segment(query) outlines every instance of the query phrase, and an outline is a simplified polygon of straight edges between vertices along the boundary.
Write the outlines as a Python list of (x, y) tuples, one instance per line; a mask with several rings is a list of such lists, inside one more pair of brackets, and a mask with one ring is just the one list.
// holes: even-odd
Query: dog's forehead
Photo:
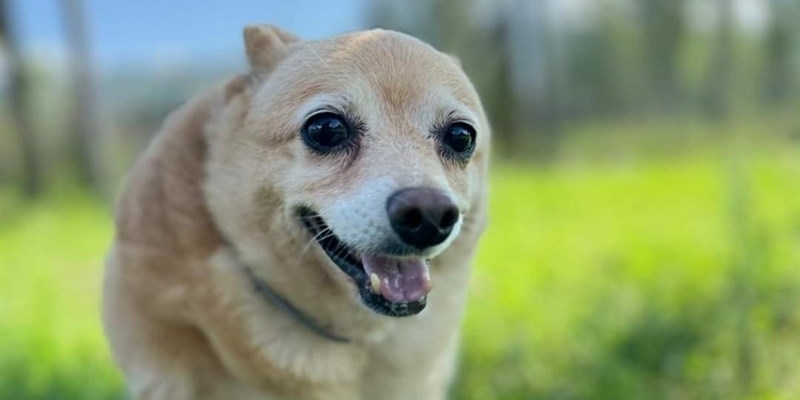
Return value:
[(306, 83), (319, 89), (328, 88), (332, 91), (362, 90), (378, 96), (381, 102), (396, 110), (431, 101), (434, 93), (445, 93), (436, 100), (453, 99), (474, 110), (478, 109), (477, 95), (466, 77), (452, 58), (415, 38), (396, 32), (377, 29), (348, 34), (318, 41), (306, 42), (298, 46), (296, 54), (289, 62), (301, 69), (309, 69), (314, 72), (306, 79)]

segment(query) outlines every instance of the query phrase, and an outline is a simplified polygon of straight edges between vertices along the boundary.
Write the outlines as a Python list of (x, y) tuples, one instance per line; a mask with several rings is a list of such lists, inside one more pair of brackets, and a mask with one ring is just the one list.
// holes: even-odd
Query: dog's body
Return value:
[[(245, 36), (252, 72), (194, 99), (171, 116), (131, 173), (118, 205), (115, 242), (107, 262), (103, 316), (113, 352), (136, 399), (442, 400), (452, 376), (471, 258), (485, 222), (485, 182), (489, 130), (476, 94), (455, 60), (406, 35), (378, 30), (345, 35), (317, 42), (303, 42), (273, 27), (248, 27)], [(456, 222), (437, 217), (442, 236), (412, 249), (397, 238), (396, 212), (390, 226), (384, 214), (398, 190), (425, 187), (422, 199), (421, 211), (429, 211), (433, 196), (461, 215)], [(331, 107), (359, 121), (343, 127), (337, 114), (316, 111)], [(324, 230), (316, 232), (309, 220), (326, 221)], [(325, 248), (327, 237), (336, 235), (336, 249)], [(349, 262), (335, 258), (340, 251), (350, 251)], [(470, 131), (474, 144), (467, 154), (465, 145)], [(334, 143), (331, 132), (346, 139)], [(347, 273), (350, 264), (363, 268)]]

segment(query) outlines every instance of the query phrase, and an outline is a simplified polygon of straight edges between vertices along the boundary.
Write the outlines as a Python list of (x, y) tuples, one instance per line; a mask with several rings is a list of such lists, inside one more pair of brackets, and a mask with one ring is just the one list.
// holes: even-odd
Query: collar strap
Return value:
[(298, 309), (286, 299), (273, 290), (262, 280), (258, 279), (249, 267), (240, 263), (249, 279), (253, 283), (255, 291), (270, 303), (281, 310), (291, 318), (311, 331), (324, 338), (340, 343), (348, 343), (350, 340), (332, 333), (319, 325), (314, 319)]

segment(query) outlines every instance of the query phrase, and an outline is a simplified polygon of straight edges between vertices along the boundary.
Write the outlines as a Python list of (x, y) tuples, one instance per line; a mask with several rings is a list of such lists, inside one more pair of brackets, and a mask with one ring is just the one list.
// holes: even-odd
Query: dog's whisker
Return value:
[(305, 254), (311, 247), (315, 242), (321, 241), (329, 238), (334, 236), (332, 230), (326, 227), (313, 236), (300, 251), (300, 254)]
[(349, 250), (341, 243), (340, 242), (334, 250), (333, 253), (336, 257), (340, 257)]

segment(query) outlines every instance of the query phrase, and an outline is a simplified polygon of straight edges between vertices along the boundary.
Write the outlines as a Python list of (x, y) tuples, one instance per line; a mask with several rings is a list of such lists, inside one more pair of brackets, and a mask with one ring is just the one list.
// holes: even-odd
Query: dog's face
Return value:
[(381, 30), (361, 32), (315, 42), (303, 42), (273, 27), (255, 27), (246, 29), (246, 44), (253, 71), (250, 94), (223, 118), (236, 127), (213, 147), (214, 161), (209, 164), (210, 205), (224, 233), (238, 246), (255, 254), (280, 232), (287, 238), (300, 238), (276, 244), (303, 262), (313, 261), (342, 279), (333, 280), (358, 295), (363, 303), (378, 313), (397, 317), (421, 312), (432, 285), (428, 265), (457, 239), (463, 226), (475, 218), (474, 205), (480, 200), (488, 152), (489, 130), (478, 97), (456, 60), (409, 36)]

